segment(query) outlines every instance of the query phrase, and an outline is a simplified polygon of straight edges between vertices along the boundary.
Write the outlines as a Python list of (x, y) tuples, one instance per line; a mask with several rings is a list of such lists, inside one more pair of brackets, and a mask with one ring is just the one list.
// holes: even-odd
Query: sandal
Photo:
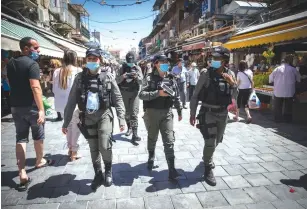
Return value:
[(79, 157), (77, 152), (71, 152), (71, 156), (70, 157), (71, 161), (74, 161), (81, 158), (80, 155)]
[(239, 122), (239, 118), (237, 117), (233, 117), (233, 120), (237, 122), (238, 120)]
[(44, 164), (40, 166), (35, 166), (36, 169), (43, 168), (43, 167), (52, 166), (55, 162), (55, 160), (53, 160), (47, 159), (45, 164)]
[(29, 176), (27, 180), (27, 181), (23, 183), (18, 184), (15, 189), (20, 192), (22, 192), (28, 190), (29, 185), (32, 181), (32, 180)]
[(250, 124), (252, 122), (252, 118), (248, 118), (246, 122), (248, 124)]

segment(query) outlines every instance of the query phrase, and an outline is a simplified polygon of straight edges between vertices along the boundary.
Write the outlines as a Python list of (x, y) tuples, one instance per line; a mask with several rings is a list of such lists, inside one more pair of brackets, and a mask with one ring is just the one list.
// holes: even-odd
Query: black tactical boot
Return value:
[(94, 192), (102, 185), (103, 181), (103, 174), (101, 168), (100, 168), (94, 166), (95, 174), (94, 178), (91, 184), (91, 188)]
[(212, 166), (205, 166), (204, 178), (207, 184), (211, 186), (216, 186), (216, 180), (213, 173)]
[(128, 129), (126, 133), (125, 132), (125, 136), (130, 136), (132, 133), (131, 124), (130, 123), (126, 121)]
[(137, 132), (137, 128), (133, 128), (132, 131), (133, 135), (132, 136), (131, 142), (132, 140), (132, 142), (141, 141), (141, 139), (138, 135)]
[(154, 151), (149, 151), (148, 166), (146, 167), (150, 170), (152, 170), (154, 165), (155, 153)]
[(167, 160), (169, 171), (169, 179), (172, 180), (176, 179), (178, 177), (182, 175), (175, 169), (174, 160), (174, 158), (170, 158), (168, 159)]
[(113, 182), (112, 177), (112, 164), (113, 163), (104, 161), (105, 167), (105, 186), (107, 187), (111, 186)]

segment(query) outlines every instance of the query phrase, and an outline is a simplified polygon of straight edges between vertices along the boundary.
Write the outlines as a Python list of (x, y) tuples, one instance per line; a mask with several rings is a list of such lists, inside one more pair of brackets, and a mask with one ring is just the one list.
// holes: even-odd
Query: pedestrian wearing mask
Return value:
[(229, 51), (223, 47), (217, 47), (212, 54), (213, 57), (211, 63), (212, 66), (202, 72), (198, 81), (190, 103), (190, 123), (193, 127), (195, 124), (198, 101), (202, 101), (202, 105), (197, 118), (199, 122), (197, 126), (202, 134), (205, 141), (205, 144), (203, 152), (203, 159), (205, 167), (204, 177), (206, 182), (210, 185), (215, 186), (216, 182), (212, 169), (214, 168), (213, 157), (214, 152), (217, 145), (222, 142), (224, 133), (226, 126), (228, 117), (228, 113), (227, 109), (228, 105), (232, 103), (232, 89), (236, 86), (234, 74), (225, 67), (229, 61)]
[(172, 70), (172, 74), (174, 74), (177, 80), (177, 83), (179, 88), (180, 94), (180, 98), (184, 109), (187, 109), (186, 104), (187, 86), (188, 76), (188, 72), (186, 68), (184, 66), (184, 62), (182, 58), (178, 59), (177, 64)]
[[(153, 70), (148, 81), (148, 85), (143, 87), (139, 95), (140, 99), (144, 101), (144, 108), (146, 109), (144, 117), (145, 126), (148, 132), (147, 149), (149, 154), (148, 163), (148, 169), (152, 171), (154, 164), (155, 150), (159, 132), (160, 131), (162, 138), (166, 158), (169, 170), (169, 179), (175, 179), (180, 175), (175, 168), (174, 144), (175, 140), (173, 124), (173, 120), (174, 116), (172, 110), (173, 103), (178, 111), (178, 120), (181, 121), (182, 117), (182, 108), (179, 97), (179, 91), (174, 77), (167, 74), (169, 69), (169, 65), (167, 57), (164, 55), (158, 55), (153, 59), (154, 66)], [(166, 91), (165, 87), (166, 85), (169, 91)]]
[[(55, 99), (54, 101), (55, 105), (55, 110), (60, 113), (60, 115), (64, 116), (64, 110), (68, 100), (69, 94), (73, 85), (75, 77), (78, 73), (82, 72), (82, 69), (77, 67), (77, 53), (71, 50), (65, 52), (63, 59), (63, 66), (55, 70), (53, 74), (53, 91)], [(68, 151), (68, 155), (72, 161), (76, 160), (78, 157), (77, 153), (79, 145), (78, 146), (78, 141), (80, 134), (77, 124), (79, 123), (79, 111), (77, 107), (73, 113), (72, 119), (67, 128), (67, 133), (66, 135)]]
[(21, 55), (16, 58), (11, 59), (7, 65), (7, 74), (11, 90), (10, 100), (11, 104), (11, 111), (16, 129), (16, 154), (20, 183), (16, 188), (20, 191), (26, 191), (32, 179), (27, 174), (25, 169), (26, 157), (26, 146), (29, 141), (29, 128), (31, 127), (33, 141), (36, 154), (36, 159), (35, 168), (40, 168), (54, 164), (54, 161), (45, 159), (43, 152), (45, 136), (45, 131), (44, 127), (45, 123), (45, 112), (42, 97), (42, 91), (40, 83), (40, 71), (38, 63), (35, 61), (39, 59), (40, 48), (39, 43), (34, 38), (28, 37), (23, 37), (19, 43)]
[[(87, 63), (82, 73), (78, 74), (75, 79), (69, 95), (68, 102), (64, 111), (64, 122), (62, 128), (62, 132), (66, 135), (68, 131), (67, 128), (72, 119), (75, 108), (77, 104), (80, 111), (80, 122), (78, 126), (81, 132), (88, 141), (90, 149), (92, 162), (95, 173), (95, 176), (90, 187), (95, 191), (103, 182), (106, 186), (110, 186), (112, 182), (112, 133), (114, 117), (112, 113), (111, 105), (115, 107), (119, 121), (120, 131), (124, 131), (124, 120), (125, 110), (124, 105), (120, 91), (115, 80), (109, 72), (105, 71), (101, 68), (102, 54), (102, 49), (89, 49), (86, 53), (86, 59)], [(101, 155), (105, 166), (105, 176), (102, 175)]]
[(198, 71), (197, 66), (195, 62), (194, 61), (191, 65), (191, 68), (188, 73), (189, 75), (189, 80), (188, 84), (189, 92), (189, 101), (190, 101), (193, 94), (198, 80), (200, 75), (199, 70)]
[(239, 120), (239, 114), (241, 105), (244, 107), (246, 114), (247, 117), (246, 122), (251, 124), (252, 118), (249, 111), (248, 103), (250, 95), (251, 95), (254, 84), (253, 81), (253, 73), (249, 68), (248, 70), (246, 61), (242, 60), (239, 64), (239, 70), (237, 76), (238, 91), (237, 102), (237, 109), (236, 114), (234, 118), (235, 122)]
[(126, 111), (126, 115), (125, 117), (128, 129), (126, 136), (130, 136), (132, 132), (132, 140), (131, 138), (132, 143), (136, 143), (136, 141), (140, 141), (142, 139), (138, 135), (138, 121), (139, 105), (140, 103), (138, 94), (143, 81), (143, 76), (141, 68), (135, 64), (135, 58), (133, 53), (129, 52), (126, 56), (126, 63), (123, 64), (121, 69), (118, 72), (116, 80), (121, 92), (124, 102)]

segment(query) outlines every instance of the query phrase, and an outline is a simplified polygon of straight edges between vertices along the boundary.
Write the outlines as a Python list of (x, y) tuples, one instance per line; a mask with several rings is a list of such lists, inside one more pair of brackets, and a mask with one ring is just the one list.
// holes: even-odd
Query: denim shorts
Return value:
[(44, 124), (39, 125), (37, 124), (38, 116), (38, 108), (35, 106), (32, 106), (28, 107), (12, 107), (11, 110), (16, 129), (16, 142), (19, 143), (28, 143), (29, 141), (29, 130), (31, 127), (33, 141), (34, 140), (44, 140), (45, 138)]

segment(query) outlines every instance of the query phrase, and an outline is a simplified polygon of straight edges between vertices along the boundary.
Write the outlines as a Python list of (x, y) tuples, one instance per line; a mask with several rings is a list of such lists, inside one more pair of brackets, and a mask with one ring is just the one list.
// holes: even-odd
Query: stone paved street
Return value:
[[(189, 110), (184, 110), (183, 122), (175, 121), (175, 132), (176, 140), (175, 144), (176, 166), (184, 176), (177, 182), (169, 182), (166, 162), (163, 150), (163, 145), (160, 136), (156, 150), (156, 163), (160, 167), (150, 172), (146, 169), (147, 154), (146, 143), (147, 136), (141, 113), (139, 119), (140, 126), (139, 130), (142, 140), (138, 146), (132, 145), (124, 135), (118, 133), (118, 123), (115, 128), (115, 136), (116, 142), (113, 147), (114, 158), (113, 171), (114, 185), (108, 188), (102, 187), (95, 193), (91, 192), (89, 185), (94, 175), (91, 163), (89, 149), (87, 143), (83, 137), (80, 142), (80, 154), (84, 157), (74, 162), (68, 162), (67, 151), (65, 144), (65, 138), (61, 131), (61, 123), (47, 122), (46, 127), (45, 154), (56, 161), (56, 165), (34, 171), (35, 155), (32, 141), (28, 144), (27, 153), (27, 166), (28, 174), (33, 180), (28, 192), (18, 192), (13, 188), (19, 182), (15, 154), (15, 129), (9, 116), (2, 120), (1, 147), (1, 208), (57, 208), (61, 209), (74, 208), (134, 208), (138, 209), (145, 208), (169, 209), (178, 208), (307, 208), (307, 127), (295, 125), (277, 124), (271, 121), (270, 117), (262, 115), (256, 112), (252, 112), (254, 123), (249, 125), (243, 122), (229, 123), (226, 132), (223, 143), (218, 146), (215, 153), (214, 160), (216, 167), (214, 171), (217, 178), (217, 186), (213, 187), (206, 184), (201, 178), (204, 167), (201, 159), (204, 142), (199, 131), (189, 125)], [(291, 186), (294, 190), (293, 194), (289, 191)], [(177, 113), (174, 117), (177, 121)]]

